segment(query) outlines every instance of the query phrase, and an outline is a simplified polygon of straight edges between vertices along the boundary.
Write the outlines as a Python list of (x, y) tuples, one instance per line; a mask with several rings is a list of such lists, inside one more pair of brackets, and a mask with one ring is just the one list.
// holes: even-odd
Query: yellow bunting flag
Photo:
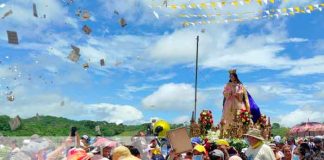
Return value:
[(287, 8), (282, 8), (282, 12), (285, 13), (287, 13)]
[(313, 11), (314, 9), (313, 5), (309, 5), (308, 8), (310, 11)]
[(184, 4), (182, 4), (181, 7), (182, 9), (186, 9), (188, 7)]
[(232, 2), (232, 5), (236, 7), (238, 7), (238, 3), (239, 5), (238, 0), (237, 2), (236, 0)]
[(170, 6), (170, 8), (175, 9), (177, 9), (177, 5), (174, 4)]
[(207, 9), (207, 7), (206, 3), (201, 3), (200, 6), (202, 9)]
[(262, 0), (257, 0), (257, 2), (260, 4), (258, 5), (262, 5)]
[(189, 5), (191, 6), (189, 7), (193, 8), (197, 8), (197, 5), (194, 3), (193, 3)]
[(250, 4), (251, 2), (251, 0), (245, 0), (243, 1), (247, 4)]
[(324, 3), (323, 3), (321, 4), (319, 5), (323, 7), (324, 7)]
[(212, 8), (215, 9), (217, 5), (216, 2), (212, 2), (210, 3)]
[(301, 11), (302, 10), (298, 7), (295, 7), (294, 9), (296, 13), (300, 13)]
[(227, 2), (223, 1), (221, 3), (223, 7), (227, 4), (225, 3)]
[(269, 0), (270, 2), (274, 4), (275, 0)]

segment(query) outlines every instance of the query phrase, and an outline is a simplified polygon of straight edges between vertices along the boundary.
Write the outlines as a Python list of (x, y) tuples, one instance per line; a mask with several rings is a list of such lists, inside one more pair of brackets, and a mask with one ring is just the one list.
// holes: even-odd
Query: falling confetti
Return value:
[(15, 96), (13, 95), (8, 95), (7, 98), (7, 100), (11, 102), (15, 100)]
[(37, 4), (33, 3), (33, 13), (34, 17), (38, 17), (38, 15), (36, 5)]
[(89, 12), (85, 10), (84, 12), (83, 10), (82, 17), (85, 21), (86, 20), (90, 19), (90, 13)]
[(84, 25), (82, 29), (84, 32), (85, 33), (89, 35), (92, 31), (91, 28), (86, 25)]
[(122, 17), (119, 21), (119, 23), (121, 27), (125, 27), (127, 24), (125, 19), (123, 18)]
[(9, 11), (5, 13), (1, 19), (3, 19), (12, 14), (13, 12), (14, 11), (10, 10)]
[(89, 64), (88, 63), (84, 63), (86, 64), (83, 64), (83, 68), (86, 70), (89, 68)]
[(19, 44), (18, 39), (18, 37), (17, 32), (13, 31), (7, 31), (8, 41), (8, 43), (13, 44)]
[(81, 56), (79, 52), (80, 52), (80, 49), (79, 48), (72, 45), (71, 46), (72, 50), (73, 49), (70, 53), (68, 57), (71, 61), (76, 62), (79, 60), (80, 56)]
[(105, 65), (105, 60), (103, 59), (100, 60), (100, 65), (103, 66)]

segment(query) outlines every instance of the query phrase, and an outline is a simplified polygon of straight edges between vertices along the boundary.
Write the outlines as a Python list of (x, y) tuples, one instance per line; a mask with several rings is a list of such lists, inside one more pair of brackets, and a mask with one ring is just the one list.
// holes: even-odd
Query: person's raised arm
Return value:
[(65, 149), (70, 146), (71, 146), (72, 142), (72, 138), (70, 137), (68, 137), (57, 149), (48, 154), (46, 160), (55, 160), (59, 157), (62, 156), (62, 153), (64, 150)]

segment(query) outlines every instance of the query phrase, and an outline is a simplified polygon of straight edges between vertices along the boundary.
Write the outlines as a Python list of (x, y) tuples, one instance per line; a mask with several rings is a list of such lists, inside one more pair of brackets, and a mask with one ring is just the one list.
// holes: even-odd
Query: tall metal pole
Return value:
[(194, 110), (194, 114), (195, 116), (194, 117), (196, 122), (197, 109), (196, 111), (197, 107), (197, 88), (198, 72), (198, 52), (199, 40), (199, 36), (197, 36), (196, 39), (196, 63), (195, 78), (195, 101)]

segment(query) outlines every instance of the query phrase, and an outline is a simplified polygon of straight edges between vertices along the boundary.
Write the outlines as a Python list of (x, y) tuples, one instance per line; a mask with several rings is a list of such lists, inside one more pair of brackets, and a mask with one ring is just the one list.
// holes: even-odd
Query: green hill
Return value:
[[(16, 131), (11, 131), (9, 123), (10, 117), (4, 115), (0, 116), (0, 134), (7, 136), (30, 136), (34, 134), (37, 134), (41, 136), (68, 136), (72, 125), (77, 127), (80, 135), (86, 134), (94, 137), (97, 133), (95, 131), (95, 126), (99, 125), (103, 136), (114, 136), (118, 135), (123, 136), (134, 136), (137, 132), (146, 130), (148, 124), (132, 125), (128, 125), (120, 124), (118, 125), (114, 123), (109, 123), (105, 121), (92, 121), (88, 120), (78, 121), (71, 120), (66, 118), (50, 116), (42, 116), (29, 118), (25, 119), (21, 119), (21, 125)], [(281, 127), (278, 123), (274, 123), (272, 129), (273, 135), (287, 136), (289, 128)], [(181, 124), (172, 124), (171, 127), (172, 129), (184, 126)]]
[(85, 134), (93, 136), (97, 134), (95, 131), (95, 127), (99, 124), (102, 134), (105, 136), (113, 136), (117, 135), (122, 134), (122, 135), (133, 134), (139, 131), (145, 131), (147, 124), (135, 125), (126, 125), (120, 124), (118, 125), (114, 123), (109, 123), (105, 121), (89, 121), (91, 120), (75, 121), (60, 117), (48, 116), (42, 116), (29, 118), (25, 119), (21, 119), (21, 125), (16, 131), (11, 131), (9, 123), (10, 117), (8, 116), (0, 116), (0, 133), (6, 136), (30, 136), (36, 134), (43, 136), (65, 136), (69, 135), (70, 128), (73, 126), (77, 127), (80, 135)]

